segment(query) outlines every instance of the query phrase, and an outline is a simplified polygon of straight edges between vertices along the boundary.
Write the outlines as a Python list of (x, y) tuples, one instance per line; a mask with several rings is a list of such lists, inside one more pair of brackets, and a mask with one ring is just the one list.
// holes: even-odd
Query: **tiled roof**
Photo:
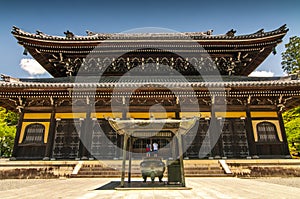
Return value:
[(288, 30), (285, 24), (279, 28), (272, 31), (264, 32), (263, 29), (251, 34), (239, 35), (235, 36), (235, 35), (226, 34), (218, 35), (207, 34), (206, 32), (188, 32), (180, 33), (176, 32), (164, 33), (93, 33), (87, 36), (78, 36), (68, 31), (66, 32), (73, 36), (54, 36), (45, 34), (40, 31), (36, 31), (36, 33), (31, 33), (24, 31), (17, 27), (13, 27), (12, 34), (17, 35), (24, 36), (38, 39), (55, 40), (80, 41), (84, 41), (88, 40), (91, 41), (96, 40), (117, 39), (115, 40), (122, 39), (129, 39), (152, 38), (176, 39), (178, 39), (189, 37), (193, 39), (214, 40), (226, 39), (230, 40), (241, 39), (248, 39), (266, 37), (283, 33), (286, 33)]
[[(122, 75), (134, 68), (140, 72), (146, 72), (150, 70), (157, 73), (162, 71), (171, 74), (174, 69), (181, 74), (187, 76), (198, 74), (198, 69), (208, 74), (213, 75), (216, 68), (223, 75), (248, 75), (263, 62), (270, 53), (275, 51), (276, 46), (280, 43), (288, 30), (285, 25), (275, 30), (267, 32), (260, 30), (252, 34), (242, 35), (235, 35), (235, 31), (231, 30), (223, 35), (213, 35), (207, 32), (173, 33), (115, 33), (111, 34), (89, 33), (89, 36), (77, 36), (69, 31), (65, 32), (66, 36), (51, 36), (38, 31), (35, 33), (28, 33), (16, 27), (13, 28), (12, 33), (17, 39), (19, 44), (25, 48), (25, 54), (28, 52), (54, 77), (76, 76), (84, 73), (89, 75), (97, 72), (107, 76)], [(143, 67), (148, 64), (152, 65), (150, 67)], [(152, 64), (158, 65), (153, 68)], [(163, 66), (169, 66), (165, 69)]]
[(73, 77), (59, 78), (37, 79), (22, 79), (18, 82), (10, 82), (0, 81), (0, 87), (9, 88), (95, 88), (134, 87), (148, 86), (151, 87), (162, 87), (160, 86), (169, 87), (247, 87), (252, 86), (256, 87), (273, 86), (300, 86), (300, 80), (292, 80), (291, 78), (273, 77), (244, 77), (240, 76), (228, 77), (229, 76), (224, 77), (210, 76), (202, 77), (198, 76), (186, 77), (181, 76), (181, 77), (172, 76), (165, 78), (167, 77), (152, 76), (154, 77), (121, 77), (123, 78), (113, 76), (109, 77), (103, 77), (99, 79), (98, 77)]

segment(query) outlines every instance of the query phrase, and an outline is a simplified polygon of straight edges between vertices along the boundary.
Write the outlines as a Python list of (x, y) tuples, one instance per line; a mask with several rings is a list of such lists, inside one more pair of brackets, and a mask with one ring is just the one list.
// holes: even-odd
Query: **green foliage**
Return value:
[[(283, 113), (283, 118), (288, 141), (290, 150), (291, 152), (292, 153), (297, 151), (300, 152), (300, 106)], [(293, 144), (294, 141), (294, 146)]]
[(299, 72), (300, 68), (300, 37), (294, 36), (292, 38), (291, 36), (289, 43), (285, 44), (286, 51), (282, 53), (282, 63), (281, 61), (282, 68), (285, 72), (290, 73), (288, 74)]
[(18, 115), (15, 113), (7, 110), (1, 107), (0, 108), (0, 157), (7, 157), (11, 156), (12, 151), (14, 143), (14, 140), (16, 132), (16, 127), (18, 120)]

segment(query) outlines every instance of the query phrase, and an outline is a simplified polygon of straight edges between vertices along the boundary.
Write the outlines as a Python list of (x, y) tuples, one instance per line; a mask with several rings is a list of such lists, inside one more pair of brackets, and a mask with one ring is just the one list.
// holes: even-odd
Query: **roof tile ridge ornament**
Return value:
[(213, 33), (213, 29), (209, 29), (209, 30), (202, 32), (188, 32), (184, 33), (185, 35), (192, 36), (214, 36), (212, 35)]
[(137, 36), (141, 37), (146, 36), (161, 36), (166, 37), (166, 36), (170, 37), (171, 36), (180, 34), (181, 36), (186, 35), (184, 36), (189, 36), (195, 39), (205, 38), (214, 39), (226, 38), (229, 39), (239, 39), (244, 38), (262, 37), (279, 34), (288, 32), (289, 29), (286, 27), (286, 23), (280, 27), (272, 31), (264, 32), (264, 29), (261, 29), (256, 32), (251, 34), (239, 35), (235, 35), (236, 30), (232, 29), (225, 34), (216, 35), (212, 35), (213, 30), (209, 30), (205, 32), (194, 32), (172, 33), (165, 34), (159, 33), (122, 33), (98, 33), (90, 31), (86, 31), (87, 36), (76, 35), (68, 30), (63, 33), (67, 36), (63, 37), (64, 36), (49, 35), (37, 30), (35, 34), (27, 32), (13, 25), (12, 34), (17, 35), (21, 35), (38, 38), (51, 39), (67, 40), (72, 39), (76, 40), (86, 38), (97, 39), (101, 40), (111, 38), (113, 35), (115, 39), (124, 37), (133, 36)]
[(288, 29), (286, 24), (285, 24), (276, 29), (265, 33), (265, 34), (270, 35), (278, 34), (285, 33), (286, 33), (290, 30)]
[(103, 36), (107, 36), (107, 34), (103, 33), (99, 33), (87, 30), (86, 31), (86, 35), (87, 33), (86, 37), (94, 37)]
[(35, 36), (46, 37), (44, 38), (49, 37), (53, 37), (50, 35), (46, 34), (39, 30), (36, 30), (36, 32)]
[(63, 33), (66, 35), (66, 38), (74, 38), (75, 37), (74, 33), (69, 31), (68, 29), (66, 32)]
[(16, 78), (3, 74), (1, 74), (1, 77), (4, 82), (20, 82), (20, 79)]
[(255, 35), (261, 35), (265, 33), (263, 28), (259, 30), (252, 34)]
[(283, 32), (286, 31), (286, 32), (290, 29), (288, 29), (286, 24), (283, 25), (276, 30), (281, 31)]
[(236, 30), (232, 29), (228, 31), (225, 35), (228, 37), (235, 37)]
[(19, 27), (15, 26), (14, 25), (11, 32), (14, 34), (24, 35), (31, 34), (31, 33), (21, 30)]

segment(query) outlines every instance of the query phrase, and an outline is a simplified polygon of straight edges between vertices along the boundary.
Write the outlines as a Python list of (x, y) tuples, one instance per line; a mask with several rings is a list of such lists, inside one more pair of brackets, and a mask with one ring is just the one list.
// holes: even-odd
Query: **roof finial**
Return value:
[(13, 32), (20, 32), (20, 28), (16, 27), (18, 26), (13, 26), (12, 31)]
[(91, 31), (87, 30), (86, 29), (87, 36), (93, 36), (97, 34)]
[(236, 32), (236, 30), (232, 29), (226, 33), (226, 36), (230, 37), (234, 37), (236, 35), (234, 35)]
[(64, 33), (66, 36), (66, 38), (73, 38), (74, 36), (74, 34), (68, 30), (65, 32)]
[[(286, 24), (282, 25), (281, 27), (277, 28), (282, 31), (286, 30)], [(288, 29), (287, 28), (287, 30), (288, 30)]]
[(261, 29), (259, 30), (253, 34), (263, 34), (264, 33), (264, 29)]

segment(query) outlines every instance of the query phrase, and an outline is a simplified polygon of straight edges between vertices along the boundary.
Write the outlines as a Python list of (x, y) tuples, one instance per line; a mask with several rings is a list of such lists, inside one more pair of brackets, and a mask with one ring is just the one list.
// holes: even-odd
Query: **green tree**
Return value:
[(299, 72), (300, 68), (300, 37), (294, 36), (292, 37), (290, 37), (289, 43), (285, 44), (286, 51), (282, 53), (282, 63), (281, 61), (282, 68), (284, 71), (290, 74)]
[[(289, 144), (289, 148), (291, 152), (292, 153), (297, 152), (295, 151), (300, 152), (300, 106), (293, 109), (289, 110), (284, 113), (283, 114), (284, 123), (286, 132), (287, 138)], [(294, 146), (293, 144), (294, 141)]]
[(14, 143), (14, 140), (16, 132), (16, 127), (18, 120), (18, 115), (15, 113), (7, 110), (1, 107), (0, 108), (0, 157), (7, 157), (11, 156), (12, 151)]

